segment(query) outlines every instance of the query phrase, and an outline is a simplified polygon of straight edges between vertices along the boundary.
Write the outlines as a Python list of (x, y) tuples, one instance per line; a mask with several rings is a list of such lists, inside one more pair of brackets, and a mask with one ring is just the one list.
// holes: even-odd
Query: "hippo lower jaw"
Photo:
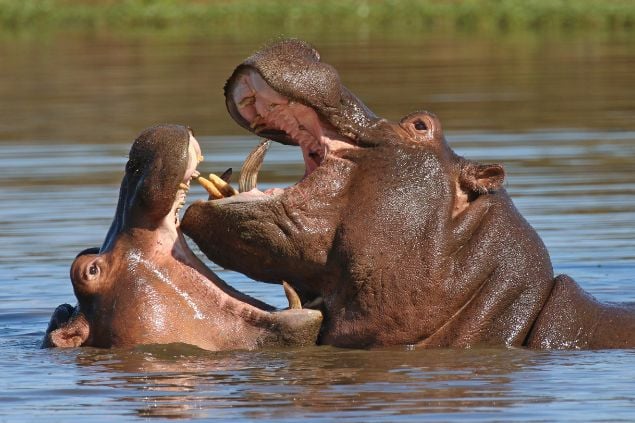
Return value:
[[(235, 319), (244, 323), (232, 334), (235, 339), (243, 339), (237, 343), (223, 339), (212, 347), (202, 341), (199, 346), (208, 349), (251, 349), (270, 346), (304, 346), (315, 345), (322, 320), (321, 311), (302, 308), (299, 296), (291, 286), (284, 284), (284, 291), (288, 301), (288, 308), (279, 310), (268, 304), (241, 292), (226, 283), (204, 265), (190, 250), (183, 238), (180, 228), (179, 212), (185, 203), (191, 180), (200, 176), (197, 170), (187, 174), (181, 184), (171, 211), (162, 224), (163, 229), (176, 235), (177, 239), (169, 253), (184, 265), (183, 275), (189, 271), (194, 274), (193, 284), (199, 285), (199, 289), (205, 292), (206, 303), (219, 305), (220, 309), (230, 315), (229, 320)], [(203, 321), (213, 321), (217, 319), (218, 308), (208, 312), (204, 303), (202, 307), (192, 307), (195, 311), (194, 318)], [(175, 286), (175, 291), (186, 299), (186, 303), (191, 303), (187, 293), (183, 293)]]

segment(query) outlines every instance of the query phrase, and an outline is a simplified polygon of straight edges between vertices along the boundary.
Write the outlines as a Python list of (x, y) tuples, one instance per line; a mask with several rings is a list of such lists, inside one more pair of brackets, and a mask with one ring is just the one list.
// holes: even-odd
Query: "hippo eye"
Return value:
[(94, 264), (92, 264), (89, 269), (88, 272), (89, 274), (93, 276), (98, 274), (99, 270), (97, 266)]
[(422, 120), (418, 120), (414, 122), (414, 126), (416, 130), (420, 131), (424, 131), (428, 129), (427, 125)]

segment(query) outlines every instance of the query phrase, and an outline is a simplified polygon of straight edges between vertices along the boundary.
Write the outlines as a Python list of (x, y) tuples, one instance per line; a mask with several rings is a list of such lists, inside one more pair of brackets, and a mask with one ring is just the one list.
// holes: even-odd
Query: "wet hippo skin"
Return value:
[(198, 176), (197, 165), (202, 158), (197, 141), (186, 127), (175, 125), (162, 125), (148, 129), (141, 133), (132, 146), (121, 187), (115, 216), (102, 247), (83, 251), (73, 262), (70, 275), (79, 306), (61, 305), (54, 312), (43, 343), (45, 347), (93, 346), (98, 347), (120, 347), (143, 344), (188, 343), (208, 350), (251, 349), (264, 346), (315, 345), (322, 318), (319, 311), (294, 309), (276, 311), (270, 306), (235, 290), (225, 283), (199, 260), (188, 247), (180, 230), (178, 212), (183, 205), (192, 179)]
[(209, 258), (221, 265), (268, 283), (290, 282), (306, 305), (322, 309), (324, 317), (319, 343), (348, 347), (409, 344), (425, 347), (469, 347), (481, 345), (526, 346), (537, 348), (601, 348), (635, 346), (635, 313), (631, 307), (598, 303), (567, 276), (554, 277), (548, 252), (533, 228), (521, 216), (503, 187), (505, 175), (502, 165), (476, 163), (456, 155), (446, 143), (439, 119), (429, 112), (415, 112), (396, 122), (377, 117), (342, 84), (334, 68), (320, 61), (319, 52), (301, 41), (287, 40), (266, 47), (237, 67), (224, 88), (228, 110), (238, 124), (257, 134), (282, 143), (301, 146), (306, 168), (305, 176), (294, 186), (262, 192), (255, 190), (227, 198), (193, 203), (185, 213), (182, 228)]

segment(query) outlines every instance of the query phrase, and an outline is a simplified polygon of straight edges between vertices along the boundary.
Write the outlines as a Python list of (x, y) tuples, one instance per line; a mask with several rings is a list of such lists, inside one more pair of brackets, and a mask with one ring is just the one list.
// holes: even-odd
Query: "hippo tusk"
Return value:
[(239, 193), (227, 182), (220, 177), (215, 174), (209, 174), (209, 179), (215, 186), (221, 194), (225, 197), (230, 197)]
[(228, 168), (226, 171), (221, 174), (220, 178), (226, 182), (229, 183), (231, 182), (232, 174), (233, 174), (233, 170), (232, 168)]
[(241, 169), (239, 181), (239, 192), (246, 192), (251, 190), (256, 187), (258, 172), (260, 169), (266, 153), (272, 141), (264, 139), (259, 144), (254, 150), (252, 150), (246, 159)]
[(211, 199), (221, 199), (225, 197), (215, 185), (214, 183), (213, 183), (209, 180), (201, 176), (200, 175), (197, 179), (197, 180), (201, 186), (202, 185), (204, 189), (208, 192), (210, 200)]
[(301, 301), (299, 296), (295, 290), (285, 281), (282, 282), (284, 291), (289, 303), (289, 309), (302, 309)]

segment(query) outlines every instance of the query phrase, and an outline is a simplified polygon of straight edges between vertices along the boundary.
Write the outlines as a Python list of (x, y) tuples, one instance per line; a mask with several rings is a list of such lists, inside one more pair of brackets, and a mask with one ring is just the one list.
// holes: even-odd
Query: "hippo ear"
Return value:
[(462, 189), (468, 193), (479, 195), (480, 194), (485, 194), (489, 192), (495, 191), (501, 187), (504, 181), (505, 173), (503, 166), (499, 164), (490, 164), (484, 165), (472, 162), (467, 162), (462, 167), (459, 182)]
[(83, 314), (79, 313), (72, 317), (71, 320), (64, 324), (60, 327), (48, 333), (43, 344), (44, 347), (58, 347), (62, 348), (73, 347), (78, 347), (84, 344), (88, 338), (89, 334), (89, 326)]

